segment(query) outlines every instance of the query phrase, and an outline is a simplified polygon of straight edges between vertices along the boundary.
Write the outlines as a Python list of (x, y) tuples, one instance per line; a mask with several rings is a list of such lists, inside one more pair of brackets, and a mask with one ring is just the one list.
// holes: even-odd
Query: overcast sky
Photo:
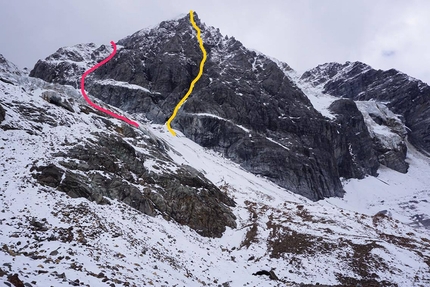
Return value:
[(32, 68), (38, 59), (44, 58), (56, 51), (60, 47), (83, 43), (109, 44), (111, 40), (116, 41), (141, 29), (178, 16), (194, 10), (206, 24), (219, 28), (224, 35), (233, 36), (249, 48), (253, 48), (287, 63), (295, 70), (302, 72), (319, 64), (329, 62), (362, 61), (375, 68), (384, 69), (395, 68), (430, 84), (430, 1), (424, 0), (245, 0), (220, 0), (216, 1), (200, 0), (53, 0), (0, 0), (0, 53), (20, 67)]

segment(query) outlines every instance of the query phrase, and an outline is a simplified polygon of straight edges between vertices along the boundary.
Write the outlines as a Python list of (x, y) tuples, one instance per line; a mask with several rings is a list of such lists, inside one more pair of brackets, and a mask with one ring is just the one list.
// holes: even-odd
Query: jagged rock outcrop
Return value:
[[(290, 80), (283, 71), (290, 69), (288, 65), (276, 62), (261, 54), (247, 49), (236, 39), (222, 36), (217, 29), (204, 25), (195, 14), (195, 20), (201, 29), (203, 41), (208, 54), (203, 76), (196, 85), (192, 95), (181, 109), (172, 126), (203, 146), (219, 151), (251, 172), (265, 176), (280, 185), (314, 200), (343, 194), (336, 163), (333, 156), (333, 126), (313, 108), (306, 96)], [(197, 73), (201, 54), (195, 34), (187, 16), (181, 19), (161, 22), (156, 28), (143, 30), (118, 41), (119, 49), (117, 55), (105, 65), (96, 70), (85, 86), (91, 95), (129, 112), (142, 113), (153, 123), (164, 123), (188, 89), (190, 83)], [(53, 82), (73, 84), (76, 80), (70, 74), (71, 69), (63, 71), (57, 67), (70, 62), (85, 60), (84, 55), (91, 55), (98, 48), (85, 46), (82, 50), (69, 56), (65, 49), (37, 63), (30, 75)], [(86, 56), (92, 61), (98, 57)]]
[(399, 172), (406, 173), (408, 170), (409, 165), (406, 161), (407, 148), (406, 141), (407, 131), (401, 119), (388, 109), (384, 104), (373, 101), (357, 101), (356, 103), (364, 118), (370, 135), (373, 140), (373, 148), (377, 154), (379, 163)]
[(330, 105), (330, 110), (337, 115), (335, 122), (339, 125), (335, 132), (344, 136), (340, 137), (333, 137), (339, 141), (335, 141), (335, 156), (338, 166), (340, 176), (346, 178), (362, 178), (366, 175), (376, 175), (379, 165), (377, 157), (373, 147), (373, 142), (368, 131), (362, 114), (358, 109), (353, 100), (347, 99), (341, 99), (334, 102)]
[(110, 54), (110, 50), (104, 45), (98, 47), (93, 43), (89, 43), (87, 44), (79, 44), (72, 47), (64, 47), (59, 49), (53, 54), (48, 57), (44, 60), (39, 60), (30, 72), (30, 77), (36, 77), (51, 83), (57, 83), (63, 85), (71, 85), (78, 88), (80, 84), (80, 80), (84, 72), (91, 67), (108, 56)]
[(362, 101), (373, 100), (384, 102), (391, 111), (404, 117), (404, 121), (408, 129), (408, 140), (416, 147), (422, 151), (430, 154), (430, 133), (429, 129), (430, 121), (430, 87), (421, 81), (410, 77), (394, 69), (391, 69), (386, 71), (373, 69), (369, 66), (363, 63), (357, 62), (346, 62), (345, 64), (331, 63), (321, 65), (304, 73), (301, 78), (315, 85), (321, 85), (325, 93), (335, 96), (353, 99)]
[[(199, 172), (191, 167), (187, 166), (174, 167), (169, 158), (162, 154), (163, 150), (161, 143), (153, 142), (147, 142), (159, 148), (151, 148), (151, 158), (136, 151), (134, 147), (117, 135), (107, 134), (94, 134), (97, 140), (91, 140), (80, 145), (74, 145), (66, 152), (55, 153), (55, 157), (60, 158), (59, 165), (36, 166), (32, 168), (37, 172), (33, 175), (40, 183), (60, 190), (75, 198), (82, 197), (101, 204), (109, 204), (107, 198), (119, 200), (144, 213), (153, 216), (159, 213), (168, 220), (172, 219), (181, 224), (189, 226), (203, 236), (220, 237), (228, 226), (232, 228), (236, 227), (235, 217), (228, 206), (235, 206), (234, 201), (223, 193)], [(123, 130), (127, 135), (136, 138), (136, 135), (130, 127), (124, 126)], [(150, 166), (152, 171), (144, 165)], [(175, 168), (175, 172), (168, 171)], [(139, 137), (140, 142), (145, 141)]]
[(6, 112), (0, 103), (0, 123), (4, 120), (6, 115)]
[(0, 73), (8, 73), (16, 75), (21, 75), (22, 73), (18, 67), (14, 64), (6, 59), (1, 53), (0, 55)]

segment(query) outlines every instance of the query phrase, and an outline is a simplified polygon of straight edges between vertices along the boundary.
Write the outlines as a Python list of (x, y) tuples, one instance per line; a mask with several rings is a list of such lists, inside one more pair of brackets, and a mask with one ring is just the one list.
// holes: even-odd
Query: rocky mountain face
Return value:
[(335, 148), (335, 157), (337, 165), (339, 168), (339, 175), (345, 178), (362, 178), (368, 174), (376, 174), (379, 164), (375, 151), (373, 147), (372, 140), (369, 133), (362, 114), (357, 107), (354, 101), (347, 99), (341, 99), (332, 103), (329, 108), (332, 113), (337, 114), (334, 121), (337, 125), (337, 132), (343, 136), (335, 137), (336, 141), (334, 142)]
[[(277, 184), (314, 200), (335, 196), (342, 196), (343, 191), (339, 178), (362, 177), (376, 174), (379, 162), (374, 149), (357, 144), (361, 141), (370, 142), (362, 117), (354, 112), (354, 120), (343, 113), (342, 106), (349, 103), (341, 102), (333, 107), (335, 113), (340, 113), (337, 121), (331, 121), (315, 110), (306, 96), (288, 75), (291, 70), (288, 65), (271, 59), (257, 52), (246, 49), (237, 39), (222, 36), (217, 29), (204, 25), (196, 15), (196, 22), (201, 29), (204, 45), (209, 55), (202, 78), (196, 85), (192, 95), (181, 109), (172, 126), (197, 143), (221, 153), (239, 164), (248, 171), (268, 178)], [(119, 46), (117, 55), (87, 80), (87, 89), (92, 96), (128, 112), (141, 114), (150, 122), (163, 124), (171, 114), (175, 106), (187, 91), (190, 83), (197, 73), (201, 55), (194, 31), (187, 16), (181, 19), (162, 22), (156, 28), (142, 30), (117, 42)], [(36, 64), (30, 75), (54, 83), (67, 84), (77, 87), (82, 73), (108, 54), (108, 47), (88, 44), (64, 48)], [(353, 121), (355, 134), (346, 127)]]
[(373, 101), (356, 101), (357, 106), (363, 115), (364, 119), (373, 142), (373, 148), (378, 158), (379, 163), (385, 166), (402, 173), (407, 173), (409, 165), (406, 160), (407, 154), (407, 129), (401, 116), (394, 114), (384, 103)]
[[(426, 84), (394, 69), (391, 69), (386, 71), (376, 70), (365, 64), (360, 62), (348, 62), (344, 64), (332, 63), (321, 65), (304, 73), (300, 79), (311, 83), (315, 86), (321, 86), (324, 93), (339, 97), (347, 98), (359, 101), (376, 101), (384, 103), (391, 111), (402, 116), (402, 120), (408, 129), (408, 139), (412, 144), (423, 152), (429, 154), (430, 152), (430, 87)], [(405, 147), (400, 147), (399, 150), (393, 152), (389, 155), (384, 155), (386, 161), (394, 162), (390, 158), (401, 160)], [(393, 122), (387, 122), (382, 118), (373, 116), (374, 120), (382, 124), (387, 124), (389, 127), (397, 124)], [(404, 166), (399, 168), (404, 171)]]

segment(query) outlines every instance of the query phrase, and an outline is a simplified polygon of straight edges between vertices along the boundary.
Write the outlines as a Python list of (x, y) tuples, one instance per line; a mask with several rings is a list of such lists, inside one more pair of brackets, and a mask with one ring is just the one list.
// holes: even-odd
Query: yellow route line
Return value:
[(200, 69), (198, 74), (195, 79), (191, 82), (189, 90), (177, 105), (174, 110), (171, 117), (170, 117), (166, 123), (167, 127), (167, 128), (171, 133), (174, 136), (176, 136), (176, 132), (172, 129), (170, 125), (177, 113), (180, 108), (184, 103), (187, 99), (191, 93), (196, 83), (200, 78), (202, 76), (204, 64), (206, 60), (207, 56), (206, 50), (205, 50), (201, 36), (201, 32), (199, 28), (196, 24), (194, 20), (193, 14), (193, 10), (191, 10), (190, 13), (190, 21), (192, 25), (196, 31), (199, 44), (200, 47), (203, 53), (203, 57), (200, 64)]

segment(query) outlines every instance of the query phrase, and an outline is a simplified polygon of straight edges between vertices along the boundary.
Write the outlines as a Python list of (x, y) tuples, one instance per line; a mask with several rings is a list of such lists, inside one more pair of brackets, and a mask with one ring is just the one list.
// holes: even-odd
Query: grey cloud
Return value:
[(395, 55), (396, 53), (396, 51), (392, 50), (385, 50), (384, 52), (383, 50), (381, 54), (385, 57), (391, 57)]

